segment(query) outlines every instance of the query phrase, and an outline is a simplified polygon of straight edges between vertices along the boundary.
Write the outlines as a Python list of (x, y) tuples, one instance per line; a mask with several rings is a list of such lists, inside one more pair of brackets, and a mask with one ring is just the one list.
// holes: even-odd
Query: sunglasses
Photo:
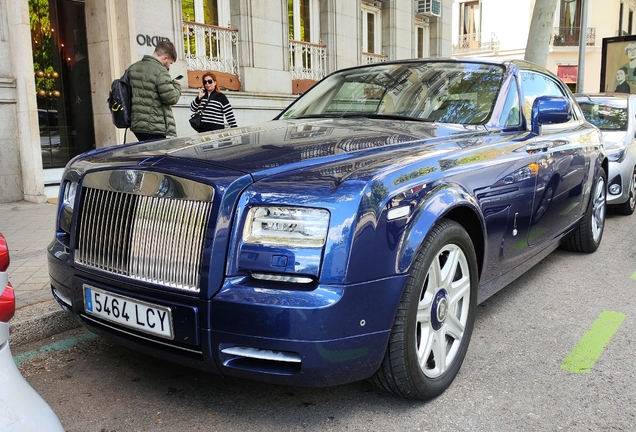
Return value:
[(210, 79), (211, 80), (204, 80), (203, 82), (206, 84), (210, 84), (214, 83), (214, 81)]

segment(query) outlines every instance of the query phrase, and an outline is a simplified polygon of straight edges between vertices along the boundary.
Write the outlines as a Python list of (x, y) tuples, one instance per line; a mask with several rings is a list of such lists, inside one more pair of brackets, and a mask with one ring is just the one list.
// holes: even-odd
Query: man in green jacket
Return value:
[(152, 55), (146, 55), (139, 61), (130, 66), (128, 74), (129, 82), (132, 90), (131, 111), (131, 130), (139, 141), (162, 139), (168, 136), (176, 136), (176, 125), (171, 106), (177, 103), (181, 95), (181, 86), (179, 82), (172, 79), (169, 73), (169, 68), (176, 60), (176, 49), (171, 41), (162, 41), (157, 44)]

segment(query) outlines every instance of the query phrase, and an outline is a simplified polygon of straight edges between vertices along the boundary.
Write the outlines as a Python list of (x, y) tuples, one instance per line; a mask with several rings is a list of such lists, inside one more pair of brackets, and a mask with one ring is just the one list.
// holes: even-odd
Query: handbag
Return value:
[(203, 112), (209, 101), (209, 96), (205, 104), (195, 112), (192, 115), (189, 120), (189, 122), (192, 128), (197, 132), (202, 132), (203, 130), (201, 123), (203, 115)]
[(201, 126), (201, 122), (203, 114), (203, 113), (201, 109), (200, 109), (193, 113), (189, 120), (191, 126), (196, 132), (200, 132), (202, 131)]

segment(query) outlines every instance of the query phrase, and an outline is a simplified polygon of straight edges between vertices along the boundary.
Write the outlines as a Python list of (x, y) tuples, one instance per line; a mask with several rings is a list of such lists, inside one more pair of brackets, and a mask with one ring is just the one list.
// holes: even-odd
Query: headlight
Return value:
[(606, 149), (607, 154), (609, 161), (617, 162), (621, 162), (624, 158), (625, 154), (625, 150), (624, 147), (617, 147), (619, 148)]
[(59, 225), (62, 230), (70, 234), (73, 212), (73, 208), (75, 200), (77, 188), (77, 183), (75, 182), (66, 181), (63, 185), (63, 190), (62, 201), (60, 205), (61, 208), (60, 215)]
[(626, 145), (624, 141), (616, 141), (618, 142), (606, 143), (605, 142), (604, 147), (606, 152), (609, 160), (616, 162), (620, 161), (624, 158)]
[(243, 242), (261, 244), (292, 247), (321, 247), (325, 244), (329, 223), (329, 212), (321, 209), (267, 206), (269, 207), (254, 207), (249, 210), (243, 233)]
[(65, 182), (64, 192), (63, 199), (63, 205), (65, 206), (70, 205), (72, 210), (72, 208), (74, 204), (76, 192), (77, 190), (77, 183), (75, 182)]

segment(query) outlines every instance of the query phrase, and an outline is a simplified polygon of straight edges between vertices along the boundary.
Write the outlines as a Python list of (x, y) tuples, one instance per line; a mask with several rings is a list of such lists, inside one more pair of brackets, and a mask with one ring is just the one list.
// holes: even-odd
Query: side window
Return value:
[(522, 91), (524, 96), (523, 107), (523, 112), (529, 126), (530, 126), (532, 105), (535, 99), (540, 96), (553, 96), (568, 97), (561, 89), (556, 82), (549, 77), (540, 73), (525, 71), (521, 71)]
[(502, 111), (502, 115), (500, 119), (501, 126), (505, 127), (512, 126), (518, 126), (520, 123), (520, 110), (519, 95), (517, 87), (517, 81), (513, 76), (506, 99), (504, 107)]

